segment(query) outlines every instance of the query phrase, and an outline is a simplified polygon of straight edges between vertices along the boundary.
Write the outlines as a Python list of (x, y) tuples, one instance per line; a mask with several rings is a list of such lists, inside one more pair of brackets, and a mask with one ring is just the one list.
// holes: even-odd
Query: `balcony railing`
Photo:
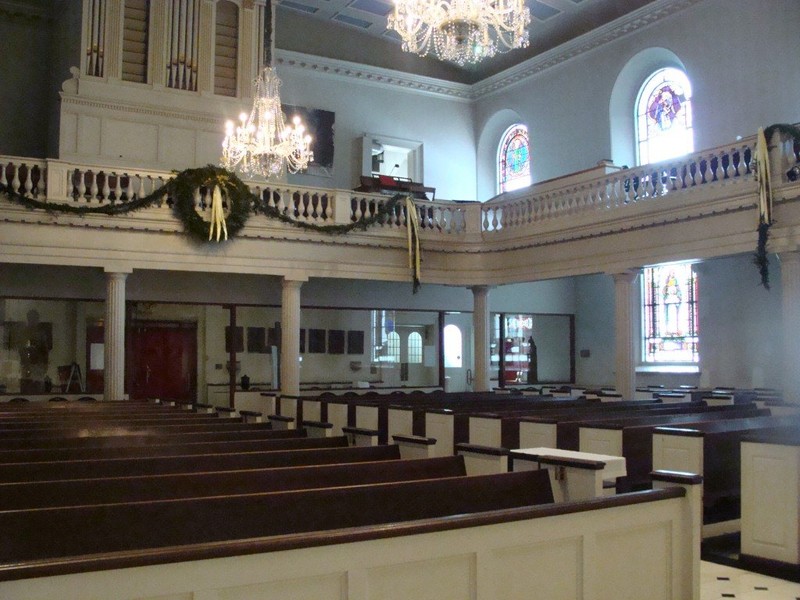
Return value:
[[(755, 135), (730, 144), (660, 163), (594, 175), (592, 171), (567, 176), (499, 196), (485, 203), (415, 200), (419, 222), (426, 237), (462, 236), (472, 234), (487, 240), (500, 233), (504, 236), (534, 235), (539, 226), (577, 215), (595, 215), (598, 222), (622, 216), (626, 208), (645, 203), (671, 208), (680, 198), (716, 187), (753, 183)], [(158, 189), (173, 176), (172, 172), (112, 168), (74, 164), (59, 161), (0, 156), (0, 183), (27, 197), (58, 204), (99, 206), (110, 203), (124, 203), (149, 194)], [(302, 187), (285, 183), (249, 182), (250, 191), (264, 204), (295, 220), (319, 225), (352, 223), (375, 214), (391, 197), (344, 190)], [(800, 144), (775, 136), (770, 147), (774, 190), (788, 183), (787, 171), (800, 163)], [(384, 231), (405, 229), (407, 223), (406, 206), (398, 204), (378, 228)], [(207, 218), (211, 206), (209, 189), (196, 189), (194, 199), (195, 209)], [(166, 213), (171, 210), (172, 199), (165, 195), (161, 203), (150, 209)], [(732, 194), (730, 188), (719, 193)]]

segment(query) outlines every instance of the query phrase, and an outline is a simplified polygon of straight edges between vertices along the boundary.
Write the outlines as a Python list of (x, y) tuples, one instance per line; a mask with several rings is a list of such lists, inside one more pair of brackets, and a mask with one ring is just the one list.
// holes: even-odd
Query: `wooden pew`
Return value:
[(727, 411), (716, 411), (682, 416), (660, 417), (647, 422), (632, 420), (613, 422), (600, 422), (590, 423), (588, 427), (581, 427), (580, 432), (581, 441), (580, 450), (584, 452), (603, 453), (613, 455), (624, 456), (627, 461), (627, 476), (618, 480), (618, 491), (628, 491), (645, 488), (650, 485), (649, 475), (652, 470), (652, 433), (657, 426), (673, 425), (690, 428), (694, 425), (705, 422), (731, 420), (745, 418), (764, 417), (769, 418), (769, 412), (762, 409), (754, 409), (740, 410), (732, 407)]
[(66, 559), (90, 554), (132, 551), (217, 542), (384, 524), (538, 505), (554, 502), (546, 471), (527, 471), (516, 473), (468, 477), (452, 477), (427, 480), (215, 497), (7, 511), (0, 512), (0, 565), (28, 561)]
[[(319, 460), (321, 464), (344, 461), (336, 456), (351, 457), (346, 438), (340, 437), (330, 438), (301, 438), (260, 442), (243, 450), (223, 445), (216, 448), (217, 452), (173, 455), (146, 455), (148, 448), (143, 449), (144, 456), (42, 462), (0, 463), (0, 483), (24, 481), (114, 477), (120, 476), (174, 473), (187, 471), (232, 470), (284, 466), (279, 460), (299, 460), (298, 464), (317, 464), (313, 462), (304, 462)], [(361, 460), (379, 460), (385, 457), (399, 457), (399, 449), (393, 446), (378, 446), (375, 454), (351, 454)], [(286, 466), (295, 464), (289, 461)], [(382, 458), (368, 458), (375, 456)]]
[(737, 504), (741, 489), (740, 448), (742, 440), (756, 434), (766, 437), (770, 435), (777, 437), (780, 432), (790, 431), (800, 425), (800, 416), (767, 416), (686, 424), (680, 427), (658, 427), (653, 430), (652, 441), (653, 469), (690, 470), (704, 476), (704, 506), (710, 511), (717, 502), (733, 500)]
[[(17, 449), (0, 449), (0, 463), (35, 462), (44, 462), (109, 458), (120, 458), (146, 456), (174, 456), (255, 451), (268, 449), (281, 440), (289, 440), (290, 446), (295, 444), (290, 441), (306, 439), (302, 430), (267, 430), (258, 433), (259, 437), (255, 439), (222, 433), (223, 437), (211, 438), (205, 441), (192, 441), (180, 440), (169, 437), (126, 438), (122, 437), (103, 438), (117, 443), (107, 445), (103, 445), (103, 440), (88, 439), (94, 445), (62, 447), (58, 445), (58, 440), (49, 440), (51, 445)], [(308, 444), (300, 440), (299, 445)]]
[(435, 459), (399, 460), (274, 468), (239, 471), (222, 471), (146, 476), (121, 477), (86, 480), (70, 480), (0, 484), (0, 511), (38, 508), (133, 502), (228, 495), (249, 494), (279, 491), (428, 479), (467, 475), (462, 457), (453, 456)]

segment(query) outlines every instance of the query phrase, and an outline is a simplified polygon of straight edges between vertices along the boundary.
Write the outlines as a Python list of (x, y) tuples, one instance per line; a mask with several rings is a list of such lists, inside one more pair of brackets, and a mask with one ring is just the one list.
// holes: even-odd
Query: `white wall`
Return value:
[[(670, 387), (683, 384), (708, 386), (759, 387), (780, 387), (782, 335), (780, 266), (773, 256), (770, 265), (771, 290), (760, 287), (757, 271), (749, 254), (707, 261), (694, 267), (698, 275), (700, 354), (700, 375), (657, 373), (637, 374), (636, 383), (640, 386), (660, 384)], [(614, 285), (610, 276), (602, 274), (575, 278), (577, 305), (576, 314), (576, 380), (581, 383), (601, 385), (614, 383)], [(589, 358), (580, 358), (582, 348), (590, 351)]]
[(335, 112), (335, 146), (333, 175), (330, 179), (302, 174), (290, 177), (290, 181), (311, 186), (351, 189), (357, 185), (361, 169), (360, 139), (367, 132), (381, 136), (423, 142), (424, 185), (436, 188), (436, 197), (444, 199), (476, 200), (475, 177), (475, 145), (471, 105), (464, 101), (436, 97), (391, 86), (383, 86), (333, 75), (323, 75), (285, 66), (279, 70), (283, 81), (281, 96), (283, 102)]
[[(695, 146), (698, 150), (733, 141), (737, 135), (753, 135), (758, 127), (777, 122), (797, 122), (800, 118), (800, 83), (798, 57), (800, 53), (800, 15), (796, 0), (774, 0), (755, 2), (748, 0), (706, 0), (638, 31), (623, 35), (603, 46), (575, 57), (509, 88), (478, 100), (476, 108), (476, 128), (479, 138), (501, 111), (515, 111), (528, 127), (531, 141), (532, 175), (535, 182), (588, 168), (601, 159), (609, 158), (622, 165), (630, 160), (631, 153), (611, 152), (610, 97), (619, 74), (629, 62), (645, 50), (655, 47), (669, 50), (684, 64), (693, 85), (696, 129)], [(478, 199), (484, 200), (494, 195), (493, 163), (497, 146), (485, 145), (478, 156)]]

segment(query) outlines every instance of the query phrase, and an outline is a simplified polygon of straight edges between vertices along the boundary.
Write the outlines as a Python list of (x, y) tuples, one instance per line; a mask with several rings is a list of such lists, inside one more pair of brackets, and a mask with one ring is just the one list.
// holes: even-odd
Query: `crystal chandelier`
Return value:
[(264, 40), (265, 57), (264, 66), (253, 86), (254, 104), (249, 116), (245, 113), (240, 114), (240, 123), (237, 127), (231, 120), (226, 123), (226, 135), (222, 145), (221, 165), (227, 169), (238, 171), (246, 176), (271, 178), (283, 176), (287, 172), (296, 173), (306, 169), (313, 156), (310, 146), (312, 139), (296, 115), (288, 125), (282, 109), (279, 93), (281, 82), (271, 64), (274, 22), (274, 11), (270, 1), (266, 5)]
[(522, 0), (395, 0), (395, 11), (388, 18), (388, 28), (397, 32), (402, 40), (402, 50), (423, 56), (432, 53), (440, 58), (462, 66), (477, 63), (498, 53), (528, 46), (529, 40), (527, 28), (530, 22), (530, 12)]

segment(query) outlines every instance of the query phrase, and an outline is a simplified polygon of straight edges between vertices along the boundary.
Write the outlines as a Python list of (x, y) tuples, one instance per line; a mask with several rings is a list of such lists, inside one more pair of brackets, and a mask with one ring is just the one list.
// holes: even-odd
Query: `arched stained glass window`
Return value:
[(396, 331), (392, 331), (387, 334), (386, 341), (386, 361), (400, 363), (400, 336)]
[(510, 191), (526, 187), (531, 184), (530, 167), (530, 148), (527, 127), (521, 124), (511, 126), (504, 134), (498, 150), (498, 183), (499, 193)]
[(670, 264), (643, 269), (643, 360), (647, 363), (699, 363), (698, 334), (697, 278), (690, 263)]
[(411, 364), (421, 364), (423, 351), (422, 336), (417, 332), (411, 332), (408, 337), (407, 344), (407, 362)]
[(637, 100), (636, 113), (637, 149), (639, 164), (648, 164), (687, 154), (693, 151), (693, 117), (690, 81), (684, 72), (675, 68), (663, 68), (652, 74), (646, 81), (642, 87)]

